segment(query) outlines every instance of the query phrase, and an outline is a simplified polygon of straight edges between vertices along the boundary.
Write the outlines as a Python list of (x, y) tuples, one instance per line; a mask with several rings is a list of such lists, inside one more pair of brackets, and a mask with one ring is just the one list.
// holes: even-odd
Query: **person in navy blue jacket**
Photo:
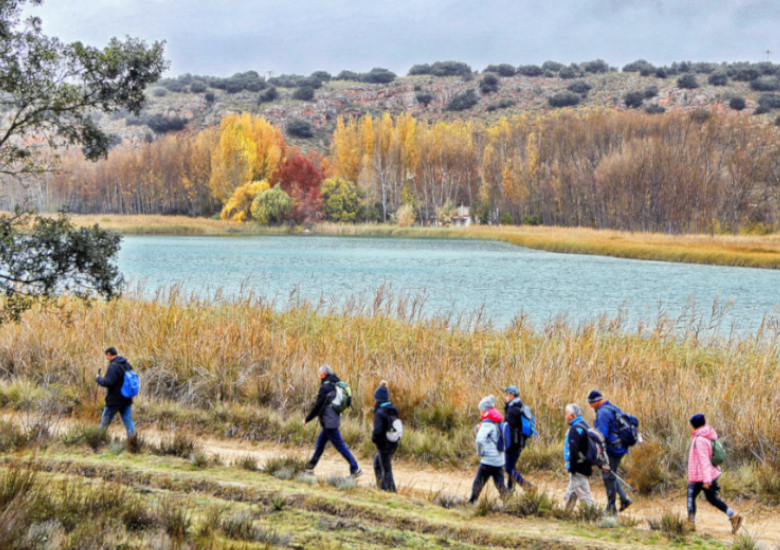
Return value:
[(589, 405), (596, 411), (596, 418), (594, 426), (605, 438), (607, 454), (609, 462), (609, 470), (601, 471), (606, 490), (608, 502), (606, 510), (607, 514), (616, 515), (618, 511), (616, 505), (617, 496), (620, 495), (620, 512), (626, 510), (632, 503), (631, 499), (627, 497), (625, 491), (615, 476), (622, 460), (628, 452), (628, 448), (624, 446), (617, 432), (616, 423), (616, 414), (619, 410), (616, 406), (607, 401), (599, 390), (592, 390), (588, 396)]
[(124, 382), (125, 372), (133, 370), (129, 362), (124, 358), (118, 355), (116, 348), (110, 347), (104, 351), (109, 364), (105, 377), (99, 375), (95, 378), (97, 384), (106, 388), (105, 408), (101, 420), (100, 429), (106, 430), (116, 414), (119, 413), (125, 426), (128, 438), (135, 437), (135, 428), (132, 416), (132, 409), (133, 399), (125, 397), (120, 393)]

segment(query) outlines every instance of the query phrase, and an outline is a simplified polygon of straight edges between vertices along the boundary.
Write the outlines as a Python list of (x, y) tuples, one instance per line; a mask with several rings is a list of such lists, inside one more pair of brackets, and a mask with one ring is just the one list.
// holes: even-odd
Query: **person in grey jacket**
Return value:
[(495, 397), (491, 395), (481, 400), (479, 404), (479, 409), (481, 413), (481, 423), (477, 426), (476, 445), (477, 453), (480, 457), (480, 465), (473, 486), (469, 503), (476, 503), (488, 479), (492, 478), (499, 493), (503, 495), (508, 492), (504, 480), (504, 471), (505, 459), (504, 452), (498, 450), (498, 443), (501, 436), (500, 429), (500, 424), (503, 420), (503, 416), (495, 407)]
[(339, 431), (341, 414), (332, 407), (332, 403), (336, 395), (336, 384), (341, 381), (334, 373), (330, 366), (322, 365), (318, 372), (321, 384), (317, 399), (310, 412), (303, 421), (303, 427), (314, 418), (318, 418), (322, 428), (316, 443), (314, 454), (305, 467), (306, 471), (310, 472), (314, 470), (324, 451), (326, 445), (329, 440), (336, 449), (349, 463), (351, 477), (358, 477), (363, 473), (353, 456), (350, 452), (342, 438)]

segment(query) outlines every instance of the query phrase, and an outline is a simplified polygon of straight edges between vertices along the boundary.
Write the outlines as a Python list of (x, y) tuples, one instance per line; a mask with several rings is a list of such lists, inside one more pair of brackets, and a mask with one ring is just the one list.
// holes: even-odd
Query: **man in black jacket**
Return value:
[(381, 381), (379, 386), (374, 393), (376, 404), (374, 411), (374, 427), (372, 435), (372, 442), (377, 446), (377, 452), (374, 459), (374, 469), (378, 488), (384, 491), (396, 492), (392, 469), (392, 457), (398, 447), (398, 441), (389, 441), (386, 434), (393, 429), (393, 421), (399, 417), (398, 409), (390, 401), (387, 381)]
[(336, 385), (340, 381), (329, 365), (322, 365), (319, 369), (319, 377), (322, 382), (316, 401), (310, 412), (303, 421), (303, 426), (315, 418), (319, 418), (322, 429), (316, 443), (314, 454), (306, 466), (306, 471), (313, 471), (322, 455), (329, 440), (336, 449), (348, 462), (350, 466), (350, 476), (355, 477), (361, 476), (362, 472), (343, 440), (339, 432), (341, 415), (331, 406), (337, 392)]
[(576, 404), (570, 404), (565, 407), (565, 418), (570, 427), (565, 441), (564, 454), (567, 469), (570, 474), (570, 482), (564, 497), (567, 510), (573, 510), (578, 500), (590, 506), (595, 506), (592, 496), (589, 483), (589, 479), (592, 474), (592, 465), (587, 459), (589, 440), (588, 432), (589, 427), (583, 420), (581, 407)]
[(533, 485), (525, 480), (517, 470), (516, 465), (520, 455), (525, 446), (527, 438), (523, 435), (522, 426), (523, 410), (524, 406), (519, 397), (519, 391), (516, 386), (510, 385), (505, 390), (505, 421), (509, 427), (509, 437), (506, 442), (505, 461), (505, 470), (508, 477), (507, 488), (511, 491), (514, 486), (514, 482), (517, 482), (519, 486), (527, 488)]
[(133, 370), (129, 362), (124, 358), (118, 355), (116, 348), (110, 347), (104, 351), (109, 364), (105, 378), (101, 377), (100, 372), (96, 378), (97, 385), (107, 388), (105, 406), (100, 425), (100, 429), (107, 429), (116, 414), (119, 413), (125, 426), (128, 438), (135, 437), (135, 428), (132, 417), (132, 409), (133, 399), (124, 397), (121, 392), (124, 381), (125, 372)]

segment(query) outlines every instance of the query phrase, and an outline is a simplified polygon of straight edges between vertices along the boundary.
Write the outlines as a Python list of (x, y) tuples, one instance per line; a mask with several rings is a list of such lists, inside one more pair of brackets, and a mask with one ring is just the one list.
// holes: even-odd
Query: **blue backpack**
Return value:
[(138, 374), (133, 370), (124, 371), (124, 377), (123, 384), (120, 391), (122, 396), (126, 398), (132, 398), (138, 395), (140, 388), (140, 382)]
[(498, 438), (496, 441), (497, 452), (504, 453), (506, 450), (507, 433), (510, 428), (506, 422), (496, 423), (491, 420), (486, 420), (483, 422), (489, 422), (495, 425), (497, 429), (498, 434)]
[(521, 421), (522, 424), (521, 429), (522, 435), (527, 438), (538, 434), (535, 428), (535, 419), (530, 409), (527, 405), (524, 405), (522, 410)]

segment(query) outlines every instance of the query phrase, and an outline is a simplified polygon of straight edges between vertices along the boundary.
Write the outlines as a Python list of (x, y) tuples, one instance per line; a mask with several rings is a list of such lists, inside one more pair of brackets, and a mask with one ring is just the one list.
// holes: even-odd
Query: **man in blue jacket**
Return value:
[(592, 390), (588, 396), (589, 405), (596, 411), (596, 418), (594, 426), (605, 438), (609, 465), (609, 470), (602, 471), (602, 477), (605, 485), (608, 501), (606, 512), (610, 515), (616, 515), (618, 511), (616, 507), (617, 494), (621, 497), (620, 512), (624, 511), (632, 504), (632, 500), (628, 498), (623, 488), (615, 476), (622, 460), (628, 452), (628, 448), (624, 446), (617, 432), (616, 423), (616, 415), (620, 410), (604, 398), (599, 390)]
[(104, 351), (109, 364), (105, 378), (99, 374), (96, 378), (96, 384), (107, 388), (104, 411), (101, 420), (100, 429), (107, 429), (116, 414), (119, 413), (125, 426), (128, 438), (135, 437), (135, 428), (132, 417), (132, 409), (133, 399), (124, 397), (121, 392), (124, 382), (125, 372), (132, 371), (132, 367), (126, 359), (118, 355), (118, 351), (114, 347), (110, 347)]

